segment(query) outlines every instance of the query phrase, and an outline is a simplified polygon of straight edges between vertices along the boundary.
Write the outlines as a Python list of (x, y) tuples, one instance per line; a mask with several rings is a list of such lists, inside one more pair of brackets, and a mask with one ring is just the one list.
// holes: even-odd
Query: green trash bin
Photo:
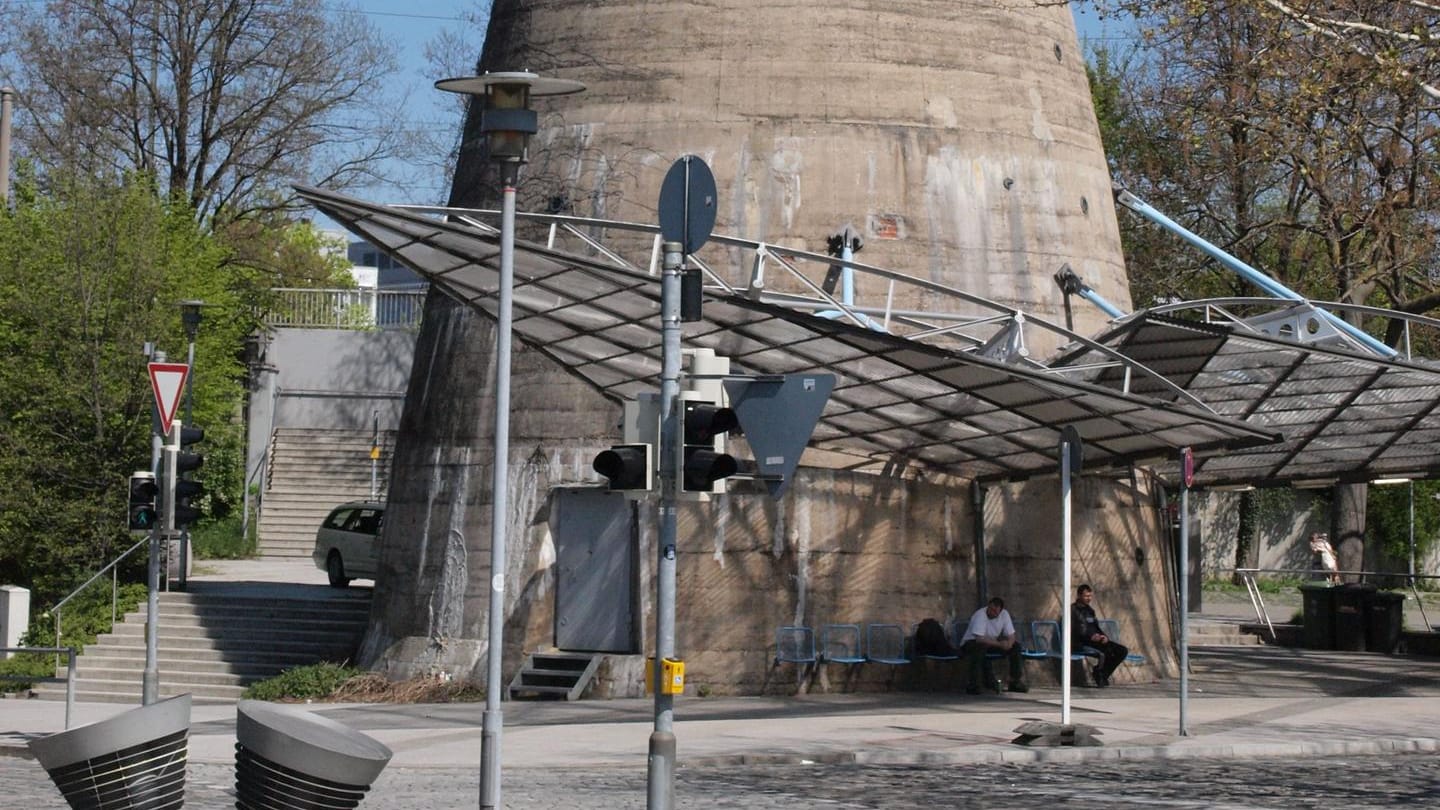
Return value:
[(1302, 584), (1300, 590), (1302, 595), (1303, 611), (1302, 641), (1305, 648), (1328, 650), (1335, 648), (1334, 589), (1328, 584)]
[(1365, 608), (1366, 626), (1366, 643), (1368, 651), (1393, 654), (1398, 647), (1402, 630), (1405, 594), (1391, 591), (1378, 591), (1369, 595)]
[(1376, 586), (1364, 583), (1347, 583), (1334, 589), (1334, 631), (1335, 649), (1343, 651), (1366, 651), (1366, 607), (1368, 602), (1376, 592)]

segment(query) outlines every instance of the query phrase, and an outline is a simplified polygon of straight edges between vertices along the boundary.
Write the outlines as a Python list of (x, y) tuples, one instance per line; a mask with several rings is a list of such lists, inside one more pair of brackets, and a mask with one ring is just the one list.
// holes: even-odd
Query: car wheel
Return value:
[(336, 588), (345, 588), (349, 586), (350, 579), (345, 576), (343, 562), (338, 551), (332, 550), (327, 559), (326, 569), (330, 586)]

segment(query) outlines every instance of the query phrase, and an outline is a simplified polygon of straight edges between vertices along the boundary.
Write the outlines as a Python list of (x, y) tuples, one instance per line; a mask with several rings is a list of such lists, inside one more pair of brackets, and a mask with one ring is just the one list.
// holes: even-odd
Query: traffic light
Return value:
[(186, 448), (203, 441), (205, 430), (176, 423), (172, 436), (173, 445), (166, 458), (167, 467), (166, 474), (172, 480), (167, 482), (174, 499), (170, 514), (172, 521), (168, 529), (174, 531), (186, 529), (201, 516), (201, 511), (191, 503), (203, 495), (203, 485), (199, 482), (180, 476), (188, 476), (203, 465), (204, 457), (200, 453), (190, 452)]
[(597, 455), (592, 465), (596, 472), (609, 479), (609, 489), (613, 491), (648, 491), (652, 490), (653, 472), (653, 456), (652, 445), (645, 443), (615, 445)]
[(696, 395), (692, 392), (683, 392), (680, 404), (681, 438), (679, 466), (682, 492), (724, 492), (724, 485), (721, 480), (736, 473), (738, 468), (736, 460), (725, 452), (725, 434), (739, 426), (734, 411), (710, 401), (689, 398)]
[(157, 503), (159, 488), (156, 482), (154, 473), (146, 471), (137, 471), (130, 476), (128, 486), (128, 530), (148, 532), (154, 528), (160, 518)]

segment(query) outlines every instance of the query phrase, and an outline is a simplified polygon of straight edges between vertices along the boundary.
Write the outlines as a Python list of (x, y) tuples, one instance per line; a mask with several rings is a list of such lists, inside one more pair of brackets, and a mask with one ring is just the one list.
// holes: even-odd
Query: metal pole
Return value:
[[(147, 591), (147, 604), (145, 634), (146, 651), (144, 668), (142, 672), (142, 705), (149, 705), (158, 701), (158, 595), (160, 583), (160, 526), (152, 526), (148, 538)], [(152, 407), (152, 471), (160, 482), (160, 460), (163, 444), (159, 429), (158, 405)], [(152, 359), (156, 362), (165, 362), (166, 354), (157, 350), (152, 353)], [(170, 495), (165, 495), (167, 507), (173, 499)], [(161, 525), (167, 525), (162, 517)]]
[(661, 295), (662, 349), (660, 456), (659, 463), (660, 481), (655, 663), (654, 668), (654, 729), (650, 738), (647, 765), (647, 810), (670, 810), (674, 805), (674, 771), (676, 756), (676, 741), (673, 731), (674, 698), (661, 689), (663, 661), (674, 656), (675, 638), (677, 518), (676, 509), (679, 469), (677, 454), (679, 440), (676, 407), (679, 396), (679, 376), (681, 353), (680, 301), (683, 243), (667, 242), (662, 246), (664, 252)]
[(513, 285), (513, 267), (516, 189), (519, 161), (500, 163), (503, 177), (498, 324), (497, 329), (491, 532), (486, 707), (483, 715), (481, 749), (481, 808), (501, 808), (500, 750), (503, 726), (503, 713), (501, 708), (506, 552), (508, 517), (508, 463)]
[(1416, 548), (1414, 532), (1415, 517), (1414, 516), (1414, 482), (1412, 480), (1408, 482), (1409, 512), (1409, 559), (1408, 572), (1412, 582), (1413, 583), (1416, 572)]
[(67, 647), (67, 670), (65, 722), (66, 731), (71, 727), (73, 711), (75, 702), (76, 656), (76, 651), (74, 647)]
[(13, 108), (12, 104), (15, 91), (7, 86), (0, 89), (0, 205), (6, 204), (10, 195), (10, 169), (12, 116)]
[(1072, 610), (1063, 600), (1070, 598), (1072, 577), (1071, 572), (1072, 533), (1071, 520), (1071, 454), (1074, 450), (1068, 442), (1062, 442), (1060, 457), (1061, 468), (1062, 526), (1062, 583), (1061, 658), (1062, 704), (1061, 725), (1071, 724), (1072, 640)]
[(1179, 641), (1178, 645), (1180, 674), (1179, 720), (1178, 736), (1188, 736), (1188, 623), (1189, 601), (1189, 486), (1182, 481), (1180, 494), (1179, 575), (1179, 598), (1180, 606)]
[(378, 409), (372, 411), (372, 434), (370, 496), (371, 500), (375, 501), (378, 497), (378, 466), (380, 443)]

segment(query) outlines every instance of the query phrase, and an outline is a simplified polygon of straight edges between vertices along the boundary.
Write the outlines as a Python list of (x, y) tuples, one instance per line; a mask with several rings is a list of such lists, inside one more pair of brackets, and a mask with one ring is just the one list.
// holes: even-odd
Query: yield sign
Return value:
[(170, 433), (172, 424), (189, 371), (188, 364), (150, 362), (148, 366), (150, 379), (155, 398), (157, 410), (160, 419), (162, 436)]

